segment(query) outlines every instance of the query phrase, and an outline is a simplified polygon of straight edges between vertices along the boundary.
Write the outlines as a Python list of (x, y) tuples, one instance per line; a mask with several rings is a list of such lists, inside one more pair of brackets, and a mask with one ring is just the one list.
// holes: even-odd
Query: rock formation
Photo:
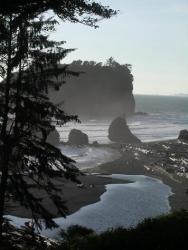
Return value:
[(179, 140), (188, 141), (188, 130), (181, 130), (179, 134), (178, 140), (179, 138)]
[[(60, 136), (57, 130), (55, 128), (54, 131), (50, 132), (46, 139), (46, 142), (56, 147), (57, 146), (59, 145), (60, 141)], [(41, 132), (38, 132), (34, 133), (34, 134), (41, 139), (43, 138), (42, 134)]]
[(66, 79), (66, 83), (61, 87), (60, 91), (54, 92), (49, 93), (52, 101), (56, 103), (60, 103), (64, 100), (63, 107), (67, 113), (73, 114), (77, 114), (80, 119), (92, 119), (109, 118), (121, 115), (122, 113), (126, 113), (127, 116), (134, 114), (135, 108), (135, 103), (134, 98), (132, 93), (133, 87), (133, 77), (131, 73), (131, 65), (122, 65), (114, 61), (111, 62), (111, 64), (103, 64), (95, 62), (88, 62), (76, 61), (70, 64), (70, 70), (77, 72), (82, 72), (79, 77), (71, 77)]
[(86, 145), (90, 142), (89, 141), (87, 134), (86, 134), (81, 131), (76, 129), (72, 129), (70, 132), (68, 140), (68, 143), (72, 145)]
[(132, 134), (124, 118), (120, 117), (119, 117), (115, 119), (111, 122), (108, 132), (109, 132), (109, 134), (108, 136), (111, 141), (119, 143), (139, 143), (141, 142), (136, 136)]
[(52, 145), (54, 146), (58, 146), (59, 142), (60, 142), (60, 138), (59, 134), (56, 129), (54, 131), (50, 133), (47, 137), (47, 140), (46, 141)]

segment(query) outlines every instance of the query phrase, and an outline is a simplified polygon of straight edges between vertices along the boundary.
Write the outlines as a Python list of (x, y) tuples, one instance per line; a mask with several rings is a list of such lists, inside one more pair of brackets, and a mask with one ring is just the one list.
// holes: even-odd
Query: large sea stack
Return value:
[(116, 62), (111, 58), (104, 64), (91, 61), (75, 61), (70, 64), (69, 67), (70, 70), (78, 72), (82, 72), (79, 77), (70, 77), (66, 79), (66, 83), (61, 87), (60, 91), (53, 93), (52, 91), (50, 95), (52, 99), (55, 103), (61, 103), (63, 100), (63, 107), (65, 111), (71, 114), (77, 114), (80, 119), (99, 119), (110, 118), (119, 116), (124, 112), (126, 116), (134, 114), (135, 108), (135, 103), (134, 98), (132, 93), (133, 87), (133, 77), (131, 73), (131, 65), (126, 64), (122, 65)]
[(109, 134), (108, 136), (111, 141), (118, 143), (139, 143), (141, 142), (136, 136), (132, 134), (127, 124), (125, 119), (123, 117), (119, 117), (115, 119), (111, 122), (109, 129)]

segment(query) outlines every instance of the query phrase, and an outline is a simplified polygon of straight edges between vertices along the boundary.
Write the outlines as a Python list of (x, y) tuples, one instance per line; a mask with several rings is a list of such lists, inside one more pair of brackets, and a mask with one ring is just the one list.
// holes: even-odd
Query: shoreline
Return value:
[[(160, 180), (171, 188), (172, 194), (168, 199), (170, 207), (172, 212), (183, 209), (188, 210), (188, 177), (180, 176), (178, 170), (174, 171), (174, 167), (169, 160), (171, 155), (174, 155), (177, 148), (180, 148), (179, 151), (186, 152), (186, 165), (188, 169), (188, 143), (181, 142), (173, 139), (168, 141), (164, 140), (151, 142), (146, 142), (139, 144), (134, 144), (120, 145), (119, 148), (122, 152), (122, 149), (125, 145), (125, 150), (123, 150), (122, 157), (119, 159), (103, 164), (92, 169), (88, 169), (89, 174), (94, 171), (98, 172), (103, 175), (119, 174), (132, 175), (144, 175), (155, 178)], [(167, 165), (161, 159), (159, 154), (159, 159), (155, 156), (161, 151), (166, 151), (164, 147), (168, 148), (165, 153), (167, 154), (162, 157), (166, 159)], [(180, 154), (177, 158), (174, 163), (175, 167), (179, 162), (178, 157), (180, 158), (183, 156)], [(154, 150), (154, 157), (151, 153), (151, 148), (149, 147), (157, 148), (156, 153)], [(113, 145), (114, 148), (119, 146)], [(137, 150), (139, 147), (139, 151)]]
[[(171, 188), (173, 194), (169, 198), (169, 203), (172, 212), (173, 211), (184, 209), (188, 210), (188, 194), (186, 193), (188, 188), (188, 179), (182, 178), (178, 176), (174, 176), (165, 171), (164, 169), (159, 166), (152, 166), (152, 163), (147, 154), (145, 156), (142, 151), (140, 156), (137, 155), (136, 147), (147, 147), (149, 145), (154, 145), (154, 148), (158, 147), (164, 144), (170, 143), (174, 145), (175, 141), (154, 142), (137, 144), (117, 145), (108, 145), (109, 148), (115, 148), (121, 152), (121, 157), (113, 161), (105, 163), (95, 167), (84, 169), (85, 176), (79, 178), (83, 184), (83, 186), (79, 188), (76, 184), (64, 179), (55, 179), (54, 181), (58, 186), (62, 188), (62, 198), (66, 201), (66, 205), (69, 209), (68, 215), (78, 211), (81, 207), (98, 202), (101, 196), (106, 190), (106, 184), (112, 184), (127, 183), (124, 181), (114, 179), (109, 176), (109, 178), (99, 176), (103, 175), (122, 174), (127, 175), (144, 175), (158, 179)], [(26, 218), (31, 218), (31, 212), (15, 203), (13, 204), (8, 204), (6, 214)], [(54, 206), (50, 203), (49, 199), (45, 197), (43, 204), (54, 215), (54, 219), (60, 217), (57, 212)], [(130, 147), (130, 150), (122, 151), (123, 146)], [(32, 191), (37, 193), (37, 189)]]
[[(93, 204), (99, 201), (101, 196), (106, 190), (106, 185), (111, 184), (131, 183), (129, 181), (119, 180), (101, 176), (90, 174), (84, 173), (87, 175), (79, 177), (79, 180), (85, 185), (80, 188), (76, 183), (63, 179), (57, 177), (55, 181), (58, 188), (62, 188), (63, 192), (62, 191), (60, 195), (65, 203), (65, 204), (68, 209), (67, 215), (70, 215), (76, 212), (81, 208), (88, 205)], [(22, 218), (31, 218), (33, 213), (29, 210), (19, 205), (19, 203), (13, 202), (6, 204), (6, 208), (5, 215), (9, 215), (16, 216)], [(57, 210), (50, 200), (49, 200), (41, 190), (40, 193), (44, 199), (42, 204), (54, 215), (54, 218), (62, 217), (62, 215), (58, 214)], [(37, 195), (38, 191), (39, 190), (33, 189), (33, 193)]]
[(185, 181), (179, 182), (170, 178), (169, 177), (164, 175), (157, 171), (152, 173), (147, 171), (143, 166), (139, 165), (139, 163), (133, 163), (134, 167), (133, 168), (126, 165), (126, 168), (125, 165), (126, 163), (121, 160), (123, 159), (119, 159), (119, 160), (101, 165), (101, 166), (97, 167), (97, 172), (101, 172), (102, 175), (120, 174), (129, 175), (143, 175), (161, 180), (162, 182), (171, 188), (172, 194), (169, 198), (168, 197), (171, 212), (172, 212), (183, 209), (188, 210), (188, 195), (186, 192), (188, 187), (187, 180)]

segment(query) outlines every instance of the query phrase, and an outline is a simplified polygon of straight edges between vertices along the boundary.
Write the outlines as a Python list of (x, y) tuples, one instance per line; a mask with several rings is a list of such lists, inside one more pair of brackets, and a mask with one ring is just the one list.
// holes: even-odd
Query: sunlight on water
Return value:
[[(131, 181), (133, 183), (123, 184), (112, 184), (106, 185), (106, 192), (100, 197), (100, 201), (96, 203), (83, 207), (80, 210), (64, 219), (65, 218), (59, 218), (55, 219), (56, 223), (65, 230), (68, 226), (78, 224), (93, 229), (97, 232), (105, 231), (109, 228), (122, 226), (123, 227), (128, 227), (135, 226), (145, 218), (151, 217), (155, 217), (159, 215), (168, 213), (170, 209), (168, 198), (172, 194), (171, 189), (160, 181), (151, 177), (135, 175), (119, 175), (113, 174), (112, 178)], [(41, 234), (54, 238), (58, 238), (59, 228), (52, 230), (43, 230)], [(27, 219), (16, 218), (12, 216), (7, 216), (13, 220), (14, 225), (21, 226)]]

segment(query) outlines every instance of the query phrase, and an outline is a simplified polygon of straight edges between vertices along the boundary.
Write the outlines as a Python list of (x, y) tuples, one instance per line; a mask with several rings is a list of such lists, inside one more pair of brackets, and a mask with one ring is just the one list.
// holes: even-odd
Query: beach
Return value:
[[(176, 165), (179, 161), (182, 155), (173, 158), (173, 165), (169, 162), (171, 154), (173, 155), (178, 146), (180, 152), (186, 153), (188, 149), (188, 145), (186, 143), (182, 143), (177, 140), (173, 140), (169, 141), (155, 142), (136, 144), (129, 144), (121, 145), (113, 144), (107, 146), (120, 153), (119, 159), (115, 158), (115, 160), (93, 167), (88, 167), (83, 170), (84, 176), (80, 176), (79, 179), (83, 185), (77, 185), (77, 184), (61, 178), (54, 179), (54, 182), (58, 188), (62, 190), (60, 194), (65, 203), (68, 208), (68, 215), (74, 213), (84, 206), (98, 202), (101, 196), (106, 190), (106, 184), (113, 184), (126, 183), (125, 180), (112, 179), (110, 175), (114, 174), (131, 175), (141, 175), (148, 176), (159, 179), (165, 184), (169, 186), (173, 194), (169, 198), (169, 202), (171, 211), (182, 209), (188, 209), (188, 196), (187, 192), (188, 186), (188, 180), (185, 175), (179, 172), (182, 168), (178, 170)], [(8, 203), (6, 214), (26, 218), (31, 218), (31, 212), (22, 207), (18, 204)], [(56, 210), (54, 205), (50, 201), (48, 197), (43, 193), (33, 188), (32, 190), (35, 194), (44, 198), (43, 203), (48, 210), (54, 215), (54, 218), (60, 217)], [(166, 166), (163, 160), (163, 157), (166, 161)], [(175, 164), (176, 171), (173, 170)], [(182, 160), (186, 162), (187, 158)], [(183, 157), (186, 157), (185, 153)], [(183, 170), (183, 172), (187, 170)]]

